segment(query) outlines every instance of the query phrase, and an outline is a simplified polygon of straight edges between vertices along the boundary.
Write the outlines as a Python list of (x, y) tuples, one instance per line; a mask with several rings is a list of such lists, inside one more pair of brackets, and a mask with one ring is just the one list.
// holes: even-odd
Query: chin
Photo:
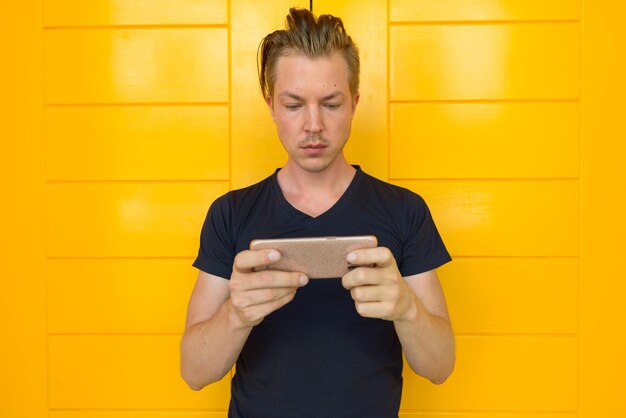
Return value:
[(306, 160), (304, 161), (297, 161), (297, 165), (302, 169), (308, 172), (315, 173), (323, 172), (330, 166), (332, 162), (324, 161), (316, 161)]
[(328, 165), (300, 165), (301, 168), (306, 171), (312, 173), (319, 173), (325, 171), (328, 167)]

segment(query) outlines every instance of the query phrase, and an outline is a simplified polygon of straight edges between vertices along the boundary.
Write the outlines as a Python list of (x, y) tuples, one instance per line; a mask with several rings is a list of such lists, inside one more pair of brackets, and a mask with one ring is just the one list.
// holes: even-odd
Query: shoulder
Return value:
[(247, 206), (253, 205), (258, 199), (268, 195), (271, 191), (271, 187), (272, 175), (252, 185), (243, 188), (232, 190), (217, 198), (212, 205), (212, 210), (231, 211), (239, 210)]
[(363, 184), (372, 191), (379, 199), (388, 201), (391, 203), (400, 204), (408, 208), (425, 208), (426, 206), (425, 200), (417, 193), (407, 188), (387, 182), (363, 172)]

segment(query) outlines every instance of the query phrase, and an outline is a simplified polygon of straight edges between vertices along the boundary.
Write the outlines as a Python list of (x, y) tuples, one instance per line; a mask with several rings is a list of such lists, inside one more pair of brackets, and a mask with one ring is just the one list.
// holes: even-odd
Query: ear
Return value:
[(356, 110), (357, 105), (359, 102), (360, 96), (361, 95), (357, 92), (354, 97), (353, 102), (352, 112), (353, 116)]
[(270, 111), (271, 116), (275, 123), (275, 115), (273, 106), (273, 102), (272, 97), (268, 95), (268, 96), (265, 97), (265, 101)]

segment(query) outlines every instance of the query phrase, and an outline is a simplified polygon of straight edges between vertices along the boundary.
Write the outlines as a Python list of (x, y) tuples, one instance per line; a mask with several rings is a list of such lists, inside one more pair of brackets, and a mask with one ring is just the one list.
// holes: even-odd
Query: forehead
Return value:
[(274, 89), (274, 94), (280, 94), (286, 91), (301, 93), (321, 93), (338, 90), (348, 94), (349, 90), (349, 79), (347, 65), (344, 58), (338, 53), (334, 53), (330, 55), (312, 58), (300, 54), (283, 56), (278, 59), (276, 66)]

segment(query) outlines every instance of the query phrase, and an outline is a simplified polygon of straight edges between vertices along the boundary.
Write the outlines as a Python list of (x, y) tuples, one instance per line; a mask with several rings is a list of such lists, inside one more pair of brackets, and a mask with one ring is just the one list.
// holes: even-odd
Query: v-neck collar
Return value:
[(314, 217), (307, 214), (299, 210), (289, 203), (282, 191), (278, 182), (277, 175), (280, 168), (276, 169), (271, 178), (271, 184), (273, 193), (281, 208), (287, 212), (294, 219), (311, 223), (317, 223), (338, 211), (346, 205), (351, 200), (351, 196), (364, 175), (359, 165), (352, 165), (356, 170), (355, 174), (347, 188), (337, 201), (337, 202), (324, 212)]

